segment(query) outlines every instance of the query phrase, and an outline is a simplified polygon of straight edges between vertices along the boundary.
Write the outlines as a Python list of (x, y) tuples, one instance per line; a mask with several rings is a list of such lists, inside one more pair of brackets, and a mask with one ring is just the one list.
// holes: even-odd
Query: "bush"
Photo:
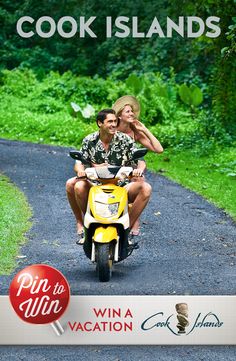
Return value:
[(118, 80), (114, 74), (105, 80), (99, 77), (75, 77), (70, 71), (61, 75), (57, 72), (51, 72), (40, 79), (31, 70), (23, 69), (16, 69), (12, 71), (2, 70), (0, 78), (1, 83), (0, 92), (2, 103), (0, 111), (0, 118), (1, 136), (10, 138), (57, 144), (74, 145), (78, 146), (85, 135), (97, 129), (94, 117), (87, 119), (83, 118), (80, 112), (76, 117), (69, 103), (73, 102), (77, 104), (83, 109), (89, 104), (94, 108), (96, 112), (106, 107), (110, 107), (117, 98), (126, 94), (134, 94), (139, 100), (142, 108), (141, 119), (160, 140), (165, 147), (192, 147), (196, 145), (204, 147), (209, 142), (216, 141), (221, 143), (228, 144), (232, 138), (222, 126), (222, 122), (208, 110), (202, 108), (192, 112), (189, 105), (183, 103), (179, 96), (179, 86), (175, 80), (175, 74), (171, 68), (168, 80), (161, 73), (150, 73), (140, 76), (132, 74), (125, 80)]

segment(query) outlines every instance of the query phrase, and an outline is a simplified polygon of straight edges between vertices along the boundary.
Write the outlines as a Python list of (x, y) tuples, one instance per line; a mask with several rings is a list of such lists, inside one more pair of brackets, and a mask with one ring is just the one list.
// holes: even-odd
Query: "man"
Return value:
[[(127, 135), (117, 131), (118, 122), (115, 111), (112, 109), (104, 109), (98, 113), (96, 120), (99, 128), (99, 131), (89, 135), (83, 140), (81, 151), (83, 152), (83, 157), (93, 166), (112, 165), (121, 166), (128, 165), (132, 162), (132, 157), (135, 146), (134, 141)], [(85, 215), (89, 190), (91, 186), (87, 180), (77, 179), (75, 176), (67, 181), (66, 187), (68, 199), (77, 221), (77, 233), (80, 239), (77, 243), (83, 243), (83, 218), (81, 212)], [(130, 230), (133, 227), (135, 222), (138, 218), (148, 202), (151, 194), (151, 186), (146, 182), (132, 182), (127, 186), (129, 203), (133, 203), (130, 213)], [(80, 162), (76, 162), (74, 170), (75, 169), (78, 177), (82, 177), (85, 176), (84, 165)], [(137, 177), (143, 176), (142, 175), (143, 170), (138, 167), (134, 170), (133, 175)]]

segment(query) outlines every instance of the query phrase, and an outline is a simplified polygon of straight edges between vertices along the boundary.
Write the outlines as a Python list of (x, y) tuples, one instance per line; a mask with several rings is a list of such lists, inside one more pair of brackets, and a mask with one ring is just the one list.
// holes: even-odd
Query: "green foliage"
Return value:
[(127, 87), (132, 89), (134, 95), (138, 95), (143, 89), (143, 83), (141, 79), (136, 74), (132, 73), (133, 74), (130, 74), (126, 81), (126, 83)]
[(14, 95), (18, 97), (23, 97), (25, 96), (32, 91), (37, 83), (36, 77), (34, 72), (31, 70), (27, 69), (24, 71), (19, 70), (21, 69), (16, 69), (12, 71), (6, 70), (5, 68), (0, 74), (0, 83), (2, 87), (1, 91), (4, 93)]
[(228, 31), (226, 33), (228, 42), (226, 47), (221, 48), (221, 58), (218, 59), (215, 65), (215, 67), (212, 73), (211, 88), (213, 103), (213, 109), (215, 116), (221, 124), (221, 127), (233, 137), (235, 137), (236, 129), (235, 117), (236, 111), (236, 91), (235, 93), (236, 76), (236, 17), (232, 17), (232, 24), (228, 27)]
[(158, 73), (148, 73), (138, 76), (136, 74), (132, 73), (126, 81), (126, 89), (125, 93), (130, 94), (135, 94), (141, 103), (141, 118), (145, 120), (146, 124), (150, 126), (165, 125), (176, 125), (185, 122), (184, 118), (189, 117), (189, 112), (184, 109), (179, 102), (177, 97), (178, 91), (178, 87), (174, 79), (174, 74), (172, 74), (169, 80), (163, 80), (162, 74)]
[[(189, 84), (189, 90), (184, 86), (180, 85), (180, 98), (194, 110), (200, 103), (202, 107), (213, 106), (214, 113), (220, 120), (227, 132), (234, 133), (235, 95), (235, 45), (236, 33), (235, 0), (184, 1), (180, 2), (161, 0), (157, 2), (143, 1), (131, 1), (127, 3), (124, 10), (123, 1), (115, 0), (105, 6), (103, 0), (90, 0), (78, 2), (72, 0), (64, 2), (59, 6), (56, 0), (38, 2), (34, 0), (18, 0), (14, 2), (7, 0), (0, 6), (0, 40), (2, 45), (0, 51), (0, 69), (14, 69), (19, 66), (23, 69), (33, 69), (33, 75), (21, 89), (13, 88), (16, 93), (28, 93), (36, 80), (43, 79), (48, 74), (48, 85), (44, 81), (45, 90), (37, 96), (46, 98), (46, 104), (35, 105), (35, 110), (50, 114), (62, 110), (62, 103), (59, 105), (45, 96), (59, 98), (65, 102), (78, 102), (83, 108), (88, 104), (104, 104), (115, 99), (129, 90), (133, 94), (138, 96), (142, 104), (142, 114), (149, 119), (149, 124), (168, 121), (176, 110), (171, 98), (171, 107), (167, 104), (171, 92), (177, 93), (175, 87), (169, 87), (170, 83), (155, 78), (153, 87), (146, 75), (162, 73), (163, 79), (168, 79), (170, 66), (176, 74), (176, 82), (180, 84)], [(131, 16), (138, 16), (138, 30), (146, 33), (156, 15), (166, 36), (166, 16), (176, 21), (180, 15), (185, 17), (195, 15), (205, 19), (213, 14), (220, 18), (221, 35), (213, 40), (203, 35), (199, 38), (189, 39), (174, 33), (172, 38), (154, 36), (150, 38), (116, 38), (114, 34), (117, 29), (114, 24), (112, 38), (105, 38), (105, 18), (110, 15), (113, 20), (120, 15), (127, 16), (129, 20), (128, 25), (132, 29)], [(69, 39), (63, 39), (57, 33), (51, 39), (44, 39), (36, 35), (28, 39), (21, 38), (15, 31), (17, 19), (26, 14), (30, 14), (35, 20), (46, 14), (56, 20), (67, 14), (75, 18), (79, 25), (79, 17), (97, 15), (91, 29), (98, 35), (95, 39), (88, 37), (80, 38), (79, 34)], [(112, 79), (123, 82), (113, 89)], [(151, 91), (155, 91), (155, 98), (149, 95)], [(108, 82), (101, 78), (109, 76)], [(200, 93), (204, 92), (204, 103)], [(57, 79), (54, 72), (59, 72)], [(6, 84), (6, 90), (11, 86)], [(52, 79), (49, 75), (53, 71)], [(60, 78), (59, 74), (66, 74)], [(72, 76), (71, 72), (77, 76)]]
[(228, 28), (228, 32), (226, 33), (227, 37), (227, 39), (230, 43), (230, 45), (223, 48), (221, 51), (222, 56), (230, 56), (236, 53), (236, 16), (232, 17), (232, 23)]
[(203, 100), (203, 96), (202, 92), (200, 88), (193, 84), (189, 85), (191, 86), (189, 88), (186, 84), (182, 84), (179, 88), (179, 94), (182, 101), (186, 104), (192, 106), (190, 107), (195, 107), (199, 106), (202, 102)]
[[(39, 80), (32, 70), (16, 69), (12, 71), (5, 70), (0, 73), (1, 86), (0, 91), (1, 100), (0, 119), (1, 136), (9, 138), (56, 144), (72, 145), (79, 146), (83, 138), (90, 132), (96, 129), (94, 113), (106, 107), (111, 107), (116, 99), (125, 94), (134, 94), (136, 89), (136, 95), (141, 104), (141, 119), (160, 140), (165, 147), (192, 147), (197, 144), (202, 153), (206, 153), (214, 142), (218, 142), (222, 144), (229, 144), (233, 139), (229, 132), (225, 130), (220, 120), (209, 110), (202, 109), (193, 114), (189, 110), (189, 106), (181, 102), (179, 98), (179, 86), (176, 82), (174, 72), (171, 68), (169, 79), (165, 79), (161, 73), (148, 73), (138, 76), (132, 73), (126, 81), (116, 80), (114, 76), (104, 79), (97, 77), (76, 77), (70, 71), (61, 75), (57, 72), (51, 72)], [(75, 103), (80, 111), (75, 114), (72, 109), (71, 103)], [(190, 95), (196, 91), (197, 87), (190, 84)], [(197, 104), (198, 99), (194, 99), (191, 104)], [(88, 119), (85, 110), (90, 112)]]
[(227, 56), (219, 60), (213, 74), (213, 79), (214, 85), (212, 85), (212, 91), (213, 107), (214, 113), (221, 123), (221, 127), (225, 129), (229, 133), (232, 135), (235, 135), (236, 127), (235, 119), (236, 109), (236, 94), (235, 90), (236, 78), (236, 60), (235, 55), (231, 54), (230, 56)]
[[(105, 6), (103, 0), (90, 0), (78, 2), (74, 0), (64, 1), (61, 5), (55, 0), (48, 1), (24, 0), (14, 2), (7, 0), (0, 7), (0, 21), (1, 29), (0, 40), (3, 45), (0, 51), (1, 67), (11, 69), (20, 66), (31, 68), (37, 72), (43, 69), (47, 72), (54, 71), (65, 72), (71, 69), (75, 74), (86, 75), (93, 75), (97, 74), (104, 76), (115, 72), (117, 77), (125, 80), (134, 70), (141, 74), (147, 72), (156, 72), (160, 71), (166, 75), (169, 70), (169, 66), (173, 66), (178, 75), (178, 80), (185, 83), (190, 73), (192, 78), (200, 74), (203, 79), (207, 81), (216, 57), (221, 48), (226, 47), (231, 33), (225, 35), (231, 25), (231, 18), (235, 8), (234, 0), (199, 1), (181, 1), (183, 2), (160, 0), (155, 2), (146, 0), (137, 2), (132, 0), (124, 6), (123, 0), (115, 0)], [(179, 16), (191, 16), (196, 15), (205, 19), (213, 14), (220, 17), (222, 30), (221, 39), (211, 39), (204, 36), (194, 39), (183, 38), (175, 33), (172, 38), (160, 38), (156, 36), (149, 38), (134, 38), (130, 36), (126, 38), (106, 38), (105, 33), (106, 24), (105, 20), (107, 16), (111, 16), (113, 20), (119, 16), (124, 15), (130, 18), (128, 25), (132, 29), (131, 16), (138, 16), (138, 30), (146, 34), (155, 16), (157, 16), (164, 33), (166, 36), (166, 17), (168, 16), (177, 22)], [(69, 15), (75, 18), (79, 25), (79, 16), (96, 16), (96, 20), (91, 27), (97, 35), (96, 39), (88, 37), (80, 38), (78, 34), (69, 39), (63, 39), (57, 33), (51, 39), (43, 39), (36, 35), (28, 39), (21, 38), (15, 31), (17, 19), (26, 14), (32, 16), (35, 20), (46, 14), (52, 17), (57, 22), (62, 16)], [(117, 29), (113, 25), (113, 36)], [(29, 29), (34, 29), (34, 25), (29, 25)]]
[(225, 209), (236, 221), (236, 189), (235, 185), (236, 179), (235, 175), (236, 173), (236, 149), (235, 144), (231, 144), (231, 147), (224, 147), (214, 144), (208, 151), (208, 153), (200, 156), (197, 148), (191, 149), (170, 149), (158, 156), (158, 160), (156, 154), (150, 153), (146, 156), (148, 168), (153, 170), (158, 171), (188, 188), (195, 191), (219, 207)]
[(0, 174), (0, 275), (6, 274), (10, 274), (14, 268), (16, 263), (15, 259), (19, 251), (19, 247), (25, 242), (25, 234), (29, 229), (31, 225), (29, 220), (32, 215), (31, 210), (24, 195), (12, 184), (8, 178)]

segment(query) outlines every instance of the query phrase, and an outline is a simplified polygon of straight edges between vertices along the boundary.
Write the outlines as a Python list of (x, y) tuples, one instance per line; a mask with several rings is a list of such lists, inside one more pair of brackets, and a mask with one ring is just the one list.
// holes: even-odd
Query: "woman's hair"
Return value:
[(126, 104), (117, 112), (116, 116), (117, 114), (117, 118), (120, 116), (125, 107), (125, 106), (129, 105), (132, 109), (134, 112), (133, 106), (130, 104)]

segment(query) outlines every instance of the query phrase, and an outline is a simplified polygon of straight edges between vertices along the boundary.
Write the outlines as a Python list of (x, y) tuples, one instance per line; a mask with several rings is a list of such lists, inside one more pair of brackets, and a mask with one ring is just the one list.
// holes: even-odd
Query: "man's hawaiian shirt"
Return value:
[(107, 163), (111, 165), (121, 166), (134, 164), (133, 163), (132, 159), (133, 151), (137, 148), (132, 138), (126, 134), (121, 132), (117, 131), (112, 139), (111, 143), (109, 145), (109, 149), (107, 150), (104, 149), (102, 142), (99, 136), (99, 131), (91, 134), (84, 138), (81, 150), (85, 159), (90, 163), (97, 163), (95, 164)]

